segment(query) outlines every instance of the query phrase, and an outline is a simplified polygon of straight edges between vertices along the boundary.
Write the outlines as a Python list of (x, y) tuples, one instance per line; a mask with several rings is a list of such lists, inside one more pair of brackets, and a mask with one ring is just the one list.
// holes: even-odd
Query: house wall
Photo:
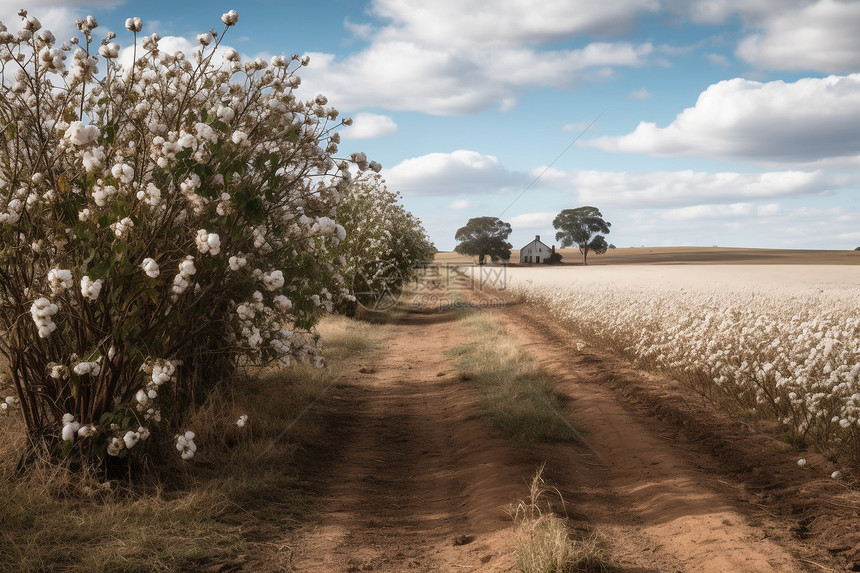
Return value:
[(520, 249), (520, 263), (543, 263), (545, 259), (549, 257), (551, 253), (551, 248), (540, 241), (536, 239)]

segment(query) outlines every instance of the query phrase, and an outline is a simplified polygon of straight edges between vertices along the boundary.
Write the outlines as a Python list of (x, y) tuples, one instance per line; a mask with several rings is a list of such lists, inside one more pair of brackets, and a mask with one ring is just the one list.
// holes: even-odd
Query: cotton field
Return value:
[(507, 288), (529, 301), (542, 304), (583, 338), (627, 355), (639, 365), (663, 369), (683, 383), (719, 404), (761, 419), (778, 421), (789, 438), (798, 443), (815, 443), (821, 451), (834, 458), (860, 460), (860, 266), (802, 265), (622, 265), (568, 268), (506, 268)]

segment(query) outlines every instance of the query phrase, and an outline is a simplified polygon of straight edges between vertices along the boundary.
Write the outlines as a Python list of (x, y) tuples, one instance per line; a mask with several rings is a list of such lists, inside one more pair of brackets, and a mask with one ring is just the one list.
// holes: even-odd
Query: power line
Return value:
[(569, 145), (530, 182), (498, 216), (500, 218), (533, 186), (587, 131), (598, 121), (607, 110), (605, 108), (601, 113), (584, 128)]

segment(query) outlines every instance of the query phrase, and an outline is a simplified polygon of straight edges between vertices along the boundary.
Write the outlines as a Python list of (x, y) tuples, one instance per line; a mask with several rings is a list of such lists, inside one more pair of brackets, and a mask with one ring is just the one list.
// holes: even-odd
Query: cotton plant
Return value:
[(708, 398), (748, 416), (776, 422), (796, 443), (812, 443), (833, 459), (860, 460), (860, 317), (856, 301), (860, 298), (860, 289), (853, 287), (827, 292), (805, 292), (802, 285), (766, 292), (761, 289), (687, 289), (680, 291), (660, 286), (585, 283), (562, 287), (539, 286), (513, 280), (509, 285), (513, 292), (534, 303), (545, 305), (550, 312), (585, 338), (597, 340), (630, 357), (640, 366), (661, 369)]
[[(10, 364), (11, 384), (28, 431), (88, 458), (122, 457), (142, 449), (151, 430), (180, 427), (186, 407), (219, 380), (228, 379), (241, 359), (321, 361), (314, 325), (332, 307), (334, 296), (349, 287), (338, 258), (346, 233), (337, 213), (356, 169), (380, 169), (362, 154), (337, 159), (340, 126), (349, 125), (322, 95), (300, 96), (298, 71), (310, 61), (298, 55), (243, 61), (235, 50), (220, 46), (225, 33), (239, 21), (235, 10), (222, 15), (223, 31), (200, 34), (198, 48), (188, 54), (163, 50), (158, 34), (143, 35), (140, 18), (128, 18), (123, 33), (133, 58), (122, 65), (120, 39), (110, 31), (97, 40), (98, 24), (92, 16), (77, 21), (79, 36), (61, 43), (24, 9), (17, 32), (0, 23), (0, 119), (0, 349)], [(190, 460), (197, 446), (184, 432), (180, 454)]]
[[(381, 176), (371, 169), (358, 175), (346, 190), (341, 204), (338, 209), (338, 219), (344, 230), (340, 233), (339, 264), (348, 283), (333, 293), (334, 303), (342, 310), (348, 313), (354, 312), (356, 305), (368, 302), (365, 297), (401, 288), (414, 274), (416, 268), (432, 259), (436, 251), (420, 222), (400, 204), (400, 195), (389, 189)], [(358, 161), (367, 162), (366, 157), (360, 155)]]

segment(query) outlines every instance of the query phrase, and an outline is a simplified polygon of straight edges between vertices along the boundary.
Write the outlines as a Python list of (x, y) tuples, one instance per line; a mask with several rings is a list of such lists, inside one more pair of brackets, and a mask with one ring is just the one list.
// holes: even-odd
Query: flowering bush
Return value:
[[(320, 359), (312, 328), (336, 292), (348, 285), (337, 270), (337, 247), (346, 234), (333, 217), (351, 178), (348, 161), (335, 159), (341, 120), (322, 94), (304, 101), (295, 95), (301, 79), (295, 72), (309, 61), (297, 56), (243, 62), (233, 49), (218, 49), (222, 38), (213, 30), (198, 37), (200, 48), (189, 54), (161, 51), (157, 34), (142, 37), (139, 17), (125, 21), (135, 45), (122, 51), (110, 32), (98, 44), (93, 35), (98, 23), (91, 17), (76, 22), (83, 38), (60, 44), (36, 19), (21, 10), (21, 29), (12, 33), (0, 22), (0, 123), (0, 350), (8, 360), (11, 382), (33, 443), (106, 459), (142, 449), (155, 426), (181, 427), (184, 410), (213, 384), (229, 375), (243, 356), (261, 360)], [(183, 432), (174, 444), (185, 460), (195, 455), (194, 433)], [(239, 20), (235, 11), (223, 14), (224, 32)], [(360, 168), (377, 166), (356, 155)]]
[(356, 303), (371, 303), (366, 299), (376, 294), (399, 289), (403, 283), (413, 277), (417, 267), (432, 260), (436, 250), (419, 221), (399, 203), (399, 194), (389, 190), (381, 176), (372, 170), (360, 174), (347, 189), (338, 210), (338, 220), (345, 228), (345, 237), (339, 249), (341, 269), (349, 287), (338, 292), (336, 302), (340, 310), (349, 315), (355, 311)]

